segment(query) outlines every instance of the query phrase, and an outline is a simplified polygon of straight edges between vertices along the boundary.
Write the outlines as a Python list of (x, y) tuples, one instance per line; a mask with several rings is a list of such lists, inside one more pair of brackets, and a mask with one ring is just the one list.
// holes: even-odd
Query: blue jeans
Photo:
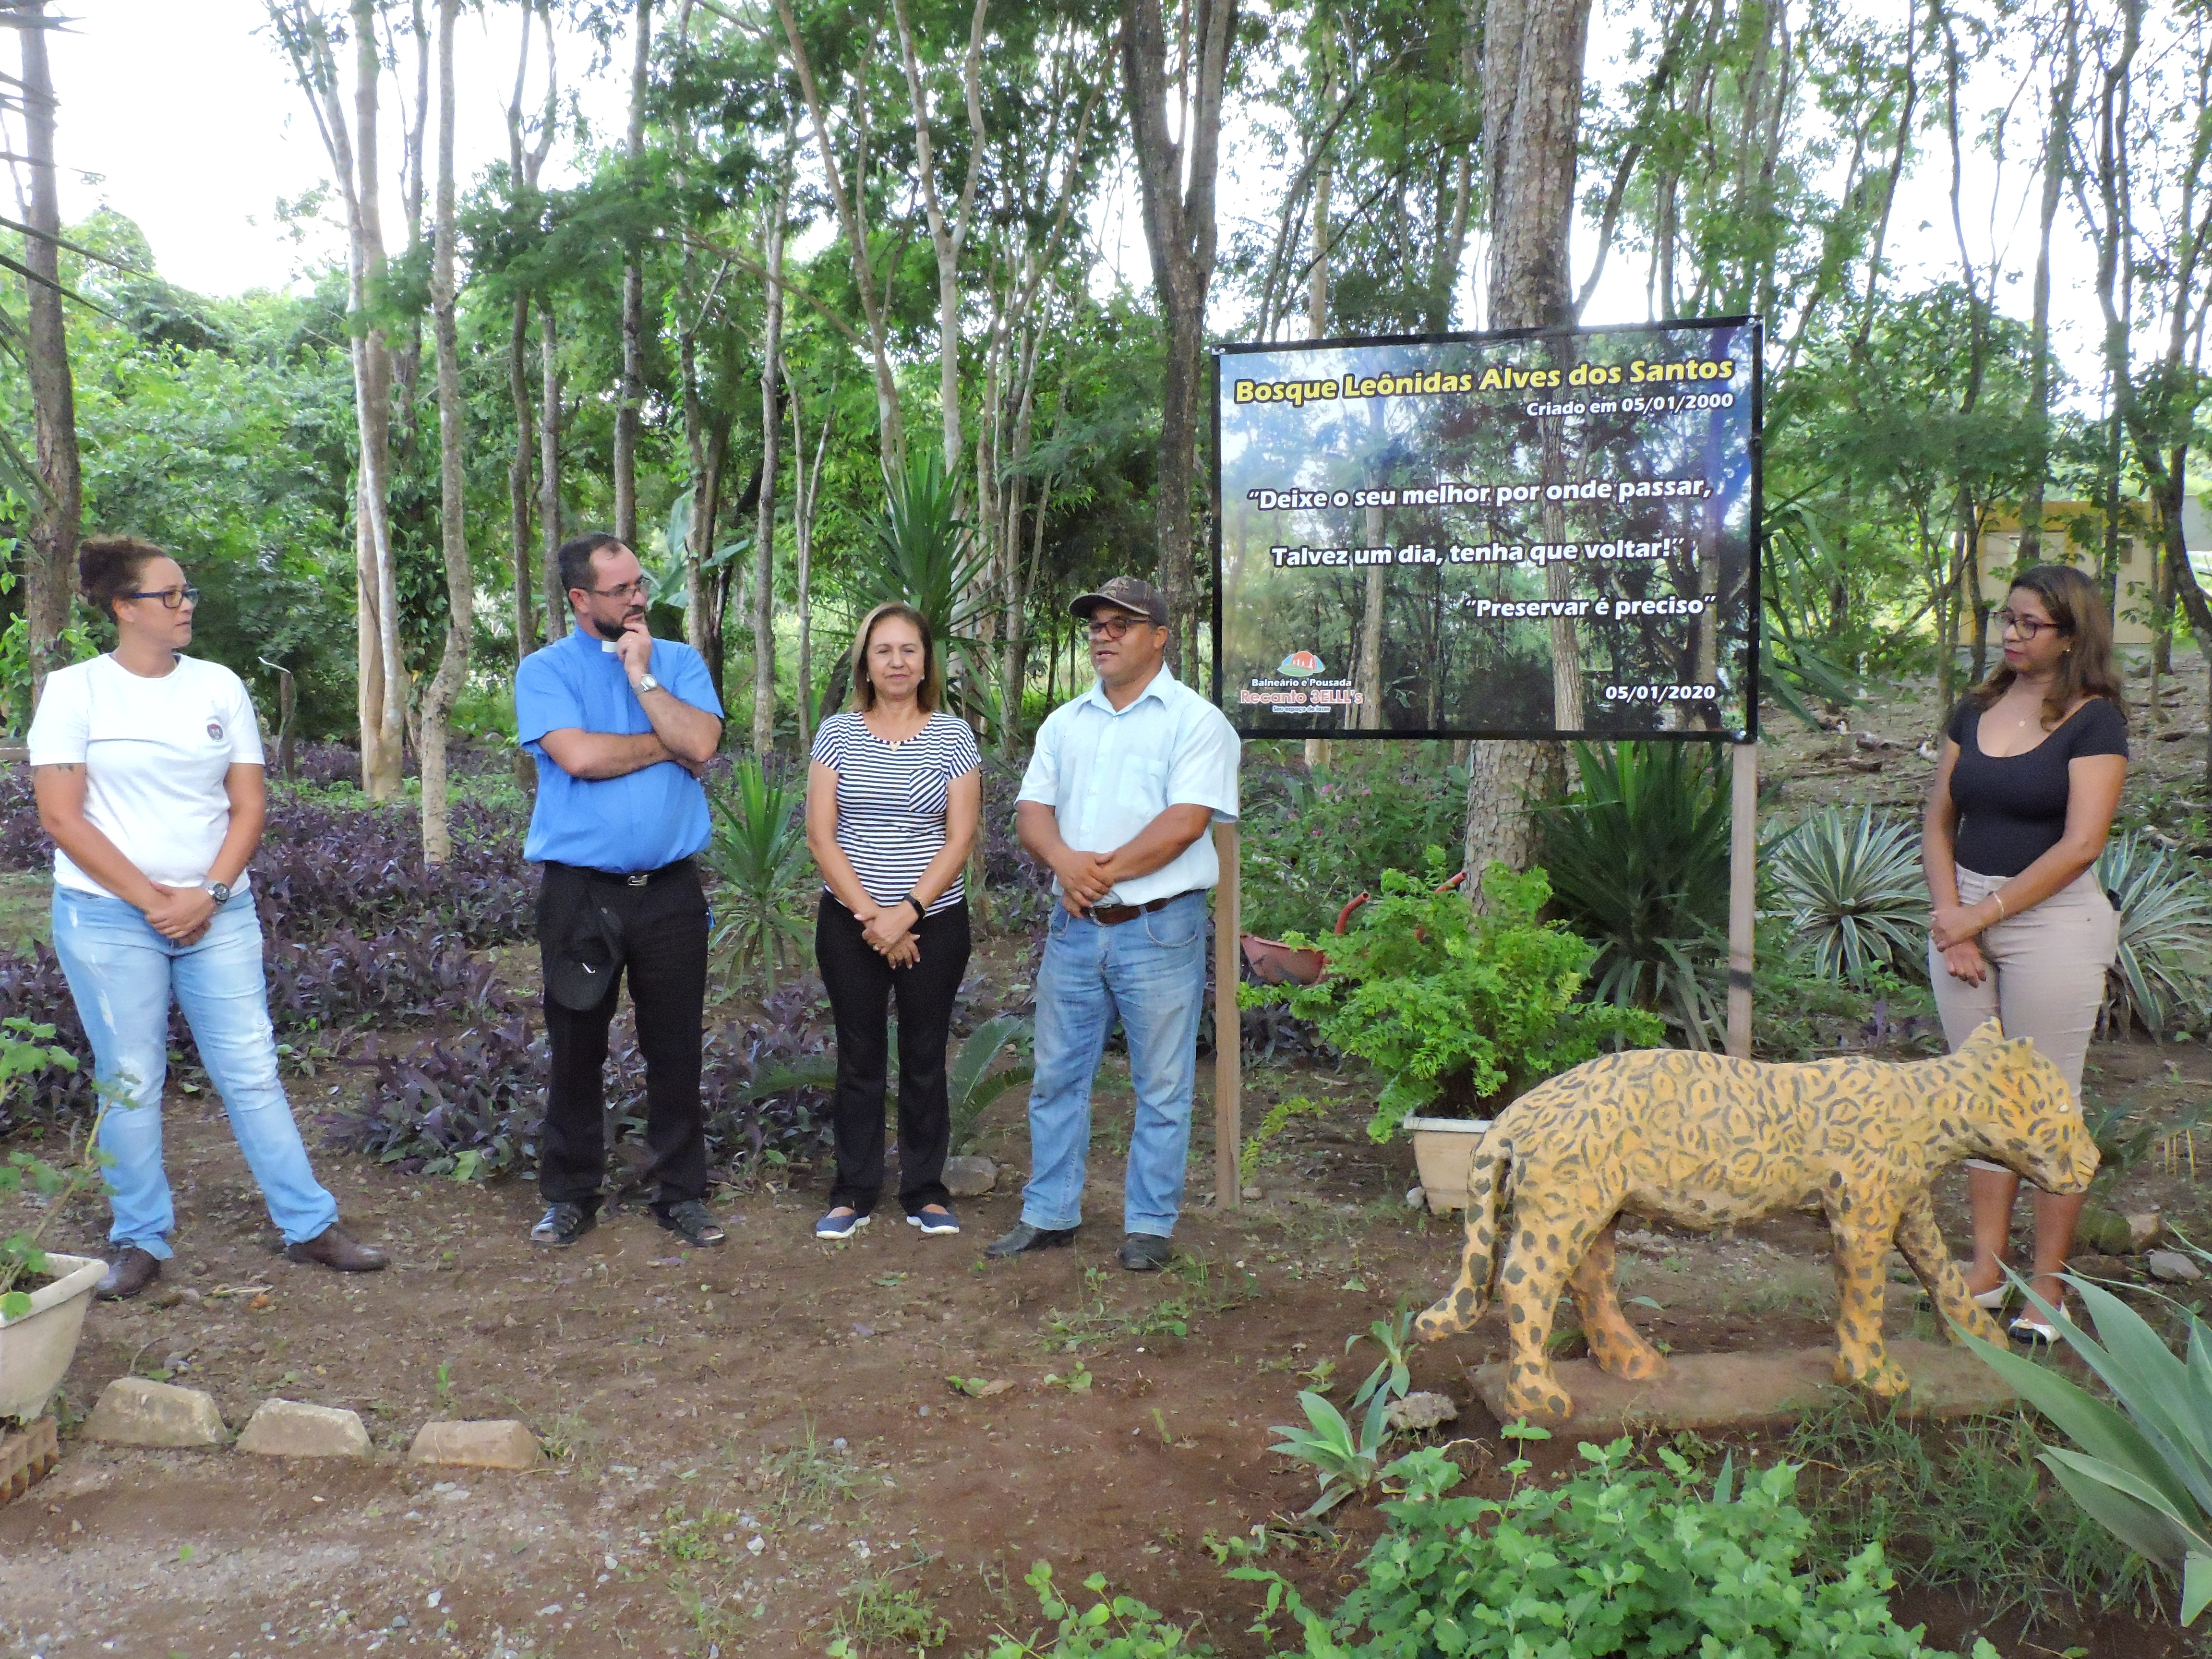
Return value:
[(1091, 1132), (1091, 1092), (1096, 1069), (1117, 1013), (1127, 1034), (1135, 1109), (1125, 1186), (1124, 1231), (1169, 1237), (1177, 1218), (1186, 1175), (1199, 1024), (1204, 996), (1207, 897), (1200, 890), (1111, 927), (1054, 908), (1036, 988), (1035, 1071), (1030, 1104), (1033, 1171), (1025, 1188), (1022, 1220), (1038, 1229), (1068, 1229), (1079, 1224)]
[(227, 1109), (235, 1137), (286, 1244), (303, 1243), (319, 1235), (338, 1218), (336, 1200), (316, 1180), (278, 1076), (275, 1040), (267, 1007), (261, 933), (249, 891), (217, 910), (202, 938), (183, 946), (157, 933), (136, 907), (112, 896), (56, 886), (52, 911), (54, 946), (94, 1051), (97, 1078), (117, 1090), (102, 1126), (99, 1145), (114, 1160), (106, 1171), (113, 1213), (109, 1243), (167, 1259), (175, 1217), (162, 1158), (161, 1107), (171, 995), (185, 1013), (202, 1060)]

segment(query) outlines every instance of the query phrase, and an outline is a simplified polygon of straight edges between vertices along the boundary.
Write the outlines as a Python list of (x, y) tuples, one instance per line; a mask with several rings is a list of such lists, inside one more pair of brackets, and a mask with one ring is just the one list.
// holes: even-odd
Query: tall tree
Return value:
[(780, 173), (770, 207), (767, 231), (767, 270), (761, 378), (762, 429), (759, 492), (754, 544), (752, 623), (754, 653), (752, 738), (756, 756), (764, 756), (773, 744), (775, 704), (775, 484), (781, 420), (778, 400), (784, 319), (783, 283), (787, 216), (790, 186), (788, 174)]
[(268, 0), (271, 21), (305, 94), (339, 185), (348, 224), (348, 306), (357, 445), (355, 490), (357, 640), (357, 696), (363, 789), (375, 800), (397, 794), (402, 780), (408, 682), (400, 646), (398, 580), (391, 522), (392, 361), (388, 336), (388, 264), (382, 231), (379, 133), (380, 61), (376, 0), (349, 0), (355, 87), (349, 118), (343, 95), (333, 33), (316, 0)]
[(1197, 628), (1193, 514), (1205, 314), (1217, 253), (1216, 198), (1223, 100), (1236, 34), (1237, 0), (1188, 0), (1182, 15), (1183, 49), (1172, 72), (1161, 0), (1123, 0), (1121, 41), (1123, 91), (1154, 285), (1167, 335), (1161, 398), (1156, 528), (1158, 549), (1158, 580), (1176, 625), (1167, 645), (1170, 665), (1179, 675), (1194, 672)]
[(465, 532), (466, 454), (455, 282), (456, 210), (454, 178), (455, 106), (453, 35), (459, 0), (437, 0), (437, 155), (431, 291), (440, 441), (441, 535), (447, 598), (445, 640), (440, 663), (422, 697), (421, 723), (422, 836), (425, 866), (443, 864), (452, 853), (447, 807), (447, 722), (455, 698), (467, 678), (473, 617), (473, 584)]
[[(637, 547), (637, 449), (641, 428), (644, 387), (645, 316), (643, 252), (640, 238), (634, 233), (625, 240), (621, 305), (621, 374), (615, 413), (612, 452), (615, 522), (614, 533), (626, 546)], [(633, 24), (629, 115), (626, 152), (633, 179), (642, 182), (649, 74), (653, 0), (635, 0)]]
[(60, 222), (55, 158), (56, 100), (46, 50), (46, 31), (57, 22), (46, 13), (46, 0), (17, 0), (11, 20), (21, 45), (21, 88), (30, 185), (24, 264), (28, 273), (24, 362), (33, 405), (40, 498), (32, 514), (26, 610), (34, 700), (53, 661), (54, 647), (68, 618), (82, 516), (82, 485), (73, 383), (58, 269)]
[[(1486, 312), (1492, 328), (1559, 327), (1572, 319), (1572, 295), (1568, 258), (1589, 0), (1492, 0), (1486, 16), (1484, 131), (1491, 224)], [(1561, 770), (1560, 750), (1555, 744), (1486, 740), (1474, 744), (1471, 756), (1465, 850), (1467, 869), (1479, 872), (1495, 860), (1520, 869), (1531, 855), (1534, 801), (1554, 787)], [(1571, 620), (1553, 619), (1555, 702), (1561, 718), (1580, 722), (1579, 648)]]
[(2032, 283), (2031, 330), (2032, 377), (2028, 412), (2030, 450), (2020, 514), (2021, 529), (2016, 549), (2017, 562), (2024, 566), (2039, 562), (2049, 459), (2052, 368), (2051, 341), (2051, 244), (2068, 171), (2068, 153), (2080, 65), (2077, 0), (2065, 0), (2058, 26), (2063, 47), (2051, 52), (2050, 111), (2041, 161), (2038, 252)]
[[(521, 8), (516, 77), (507, 110), (509, 210), (517, 226), (538, 211), (538, 183), (555, 136), (558, 82), (555, 33), (545, 0), (526, 0)], [(532, 542), (533, 459), (536, 438), (529, 371), (532, 295), (530, 284), (518, 280), (512, 293), (507, 368), (515, 429), (515, 449), (508, 467), (514, 627), (517, 661), (538, 647), (539, 635)], [(523, 106), (534, 18), (543, 18), (546, 59), (546, 94), (534, 143), (527, 137)], [(518, 768), (529, 767), (529, 757), (518, 750)]]

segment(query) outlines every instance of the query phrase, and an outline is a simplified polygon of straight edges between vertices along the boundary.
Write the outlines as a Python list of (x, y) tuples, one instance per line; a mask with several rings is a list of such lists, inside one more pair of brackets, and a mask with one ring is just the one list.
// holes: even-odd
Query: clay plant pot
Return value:
[(1317, 983), (1326, 971), (1327, 957), (1319, 950), (1294, 948), (1280, 942), (1246, 933), (1240, 939), (1244, 958), (1255, 978), (1264, 985), (1291, 984), (1309, 986)]
[(49, 1252), (47, 1259), (55, 1279), (31, 1293), (32, 1310), (16, 1319), (0, 1321), (0, 1419), (33, 1419), (43, 1413), (73, 1358), (94, 1287), (106, 1272), (106, 1264), (97, 1259)]
[(1431, 1213), (1441, 1215), (1466, 1208), (1474, 1152), (1492, 1125), (1488, 1119), (1407, 1117), (1401, 1125), (1412, 1138), (1418, 1170), (1425, 1200)]

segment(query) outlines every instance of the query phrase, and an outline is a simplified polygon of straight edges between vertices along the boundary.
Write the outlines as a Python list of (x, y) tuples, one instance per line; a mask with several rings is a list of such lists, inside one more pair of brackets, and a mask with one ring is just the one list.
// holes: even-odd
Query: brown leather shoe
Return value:
[(94, 1295), (100, 1300), (112, 1301), (134, 1297), (153, 1284), (160, 1277), (161, 1261), (140, 1247), (125, 1247), (95, 1287)]
[(367, 1273), (382, 1271), (388, 1262), (382, 1252), (351, 1239), (335, 1222), (314, 1238), (301, 1243), (288, 1245), (283, 1254), (291, 1261), (318, 1264), (341, 1273)]

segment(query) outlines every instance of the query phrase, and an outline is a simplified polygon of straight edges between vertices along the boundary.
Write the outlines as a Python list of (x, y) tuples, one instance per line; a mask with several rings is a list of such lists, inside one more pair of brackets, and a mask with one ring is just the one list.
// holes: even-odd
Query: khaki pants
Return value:
[[(2081, 1082), (2086, 1052), (2105, 994), (2106, 972), (2117, 953), (2119, 918), (2096, 881), (2094, 868), (2039, 904), (1996, 924), (1978, 936), (1990, 970), (1978, 987), (1953, 976), (1930, 943), (1929, 976), (1948, 1042), (1954, 1052), (1984, 1022), (1996, 1017), (2008, 1037), (2026, 1037), (2063, 1073), (2077, 1109), (2081, 1108)], [(1960, 903), (1976, 904), (2004, 882), (1958, 866), (1955, 872)], [(1969, 1158), (1968, 1168), (1998, 1170), (2002, 1166)]]

